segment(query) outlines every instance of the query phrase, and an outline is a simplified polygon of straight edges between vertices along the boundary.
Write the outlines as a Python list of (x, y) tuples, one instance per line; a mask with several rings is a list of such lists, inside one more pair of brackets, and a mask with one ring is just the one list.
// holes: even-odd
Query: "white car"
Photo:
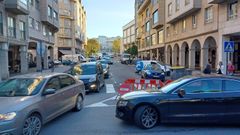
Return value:
[(153, 60), (144, 60), (142, 61), (138, 61), (136, 65), (136, 71), (137, 73), (142, 71), (145, 66), (151, 64), (155, 64), (159, 65), (166, 74), (166, 75), (170, 75), (170, 68), (172, 68), (168, 65), (164, 64), (161, 62)]

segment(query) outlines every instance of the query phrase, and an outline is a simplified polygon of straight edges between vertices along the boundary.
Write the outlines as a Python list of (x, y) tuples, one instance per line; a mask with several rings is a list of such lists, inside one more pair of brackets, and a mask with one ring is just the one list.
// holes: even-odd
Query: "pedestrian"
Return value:
[(217, 74), (223, 74), (224, 67), (222, 61), (220, 61), (217, 68)]
[(51, 72), (54, 72), (55, 68), (54, 70), (55, 67), (54, 62), (53, 60), (50, 60), (50, 61), (49, 65), (50, 63)]
[(205, 68), (203, 72), (205, 74), (211, 74), (211, 65), (208, 63)]
[(232, 76), (234, 74), (235, 68), (231, 61), (230, 61), (227, 66), (228, 75)]

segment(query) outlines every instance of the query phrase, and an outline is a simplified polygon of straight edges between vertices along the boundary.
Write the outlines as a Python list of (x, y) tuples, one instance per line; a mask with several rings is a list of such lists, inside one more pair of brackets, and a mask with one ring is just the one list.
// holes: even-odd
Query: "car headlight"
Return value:
[(145, 72), (148, 74), (146, 75), (151, 75), (151, 72), (149, 71)]
[(104, 70), (104, 74), (108, 73), (107, 72), (107, 70)]
[(96, 77), (92, 77), (94, 78), (89, 79), (89, 82), (95, 82), (96, 81)]
[(129, 101), (124, 100), (120, 100), (117, 105), (120, 107), (124, 107), (127, 106), (128, 102)]
[(0, 114), (0, 121), (8, 121), (12, 120), (16, 117), (16, 113), (14, 112), (10, 112), (12, 113)]

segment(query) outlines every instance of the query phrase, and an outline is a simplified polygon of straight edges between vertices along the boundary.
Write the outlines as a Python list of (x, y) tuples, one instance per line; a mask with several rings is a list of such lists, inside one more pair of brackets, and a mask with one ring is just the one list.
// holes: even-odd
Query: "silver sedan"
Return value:
[(22, 76), (18, 76), (10, 79), (0, 84), (0, 134), (9, 135), (21, 135), (19, 134), (28, 135), (37, 135), (41, 132), (42, 125), (62, 114), (70, 110), (79, 111), (83, 108), (83, 102), (85, 95), (84, 83), (67, 74), (57, 73), (47, 73), (43, 74), (37, 73)]

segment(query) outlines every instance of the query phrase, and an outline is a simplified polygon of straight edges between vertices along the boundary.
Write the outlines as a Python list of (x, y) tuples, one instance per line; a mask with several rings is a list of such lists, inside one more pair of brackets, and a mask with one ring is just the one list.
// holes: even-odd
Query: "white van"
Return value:
[(63, 55), (62, 57), (62, 61), (66, 61), (69, 60), (76, 63), (81, 62), (86, 62), (86, 59), (83, 55), (79, 54), (76, 54), (72, 55)]
[(131, 55), (129, 54), (124, 53), (124, 54), (121, 55), (121, 59), (120, 60), (122, 64), (127, 64), (127, 61), (129, 61)]

